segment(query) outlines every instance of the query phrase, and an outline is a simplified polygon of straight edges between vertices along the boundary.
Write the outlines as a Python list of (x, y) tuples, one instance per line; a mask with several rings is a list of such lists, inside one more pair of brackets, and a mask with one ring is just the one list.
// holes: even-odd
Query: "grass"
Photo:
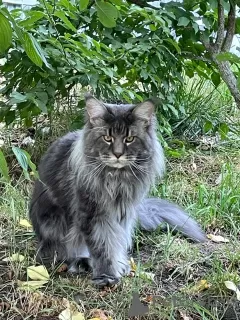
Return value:
[[(215, 243), (209, 240), (207, 244), (193, 244), (179, 235), (157, 231), (150, 233), (137, 232), (132, 256), (141, 271), (154, 273), (154, 282), (143, 277), (124, 277), (117, 289), (110, 291), (99, 291), (92, 286), (90, 276), (73, 276), (56, 272), (56, 267), (49, 266), (50, 280), (46, 286), (34, 292), (18, 289), (18, 280), (27, 280), (26, 273), (27, 267), (35, 264), (35, 241), (33, 233), (19, 225), (19, 218), (27, 218), (27, 206), (31, 185), (21, 178), (16, 185), (5, 184), (0, 201), (0, 319), (32, 319), (47, 320), (58, 319), (58, 315), (64, 308), (65, 299), (77, 304), (80, 311), (89, 319), (93, 309), (104, 309), (112, 319), (128, 319), (127, 315), (131, 302), (133, 292), (138, 291), (141, 300), (149, 305), (149, 314), (140, 319), (183, 319), (188, 315), (191, 319), (238, 319), (229, 317), (239, 305), (236, 299), (236, 294), (226, 288), (224, 281), (233, 281), (236, 285), (240, 285), (239, 262), (240, 255), (239, 236), (240, 187), (239, 150), (235, 149), (230, 153), (218, 152), (209, 154), (198, 151), (194, 153), (190, 152), (181, 159), (168, 159), (168, 173), (164, 181), (154, 191), (155, 195), (170, 199), (185, 207), (204, 227), (207, 233), (213, 233), (229, 239), (229, 243)], [(26, 259), (22, 262), (4, 263), (1, 259), (12, 255), (14, 253), (21, 253)], [(196, 287), (200, 280), (206, 280), (209, 288), (202, 290)], [(152, 302), (154, 295), (166, 300), (164, 305)], [(224, 312), (229, 314), (224, 317)]]
[[(159, 230), (151, 233), (136, 232), (133, 251), (131, 255), (141, 273), (141, 277), (134, 274), (130, 277), (124, 277), (119, 285), (112, 290), (99, 291), (92, 286), (90, 275), (74, 276), (58, 272), (56, 266), (48, 266), (50, 280), (45, 286), (35, 291), (20, 290), (19, 281), (27, 281), (27, 267), (35, 265), (36, 245), (33, 232), (19, 225), (19, 218), (27, 218), (29, 196), (32, 184), (16, 174), (11, 185), (2, 182), (0, 200), (0, 319), (7, 320), (35, 319), (40, 320), (56, 320), (61, 311), (65, 309), (68, 302), (76, 307), (88, 319), (94, 318), (92, 310), (97, 309), (105, 310), (107, 316), (99, 319), (106, 320), (108, 316), (115, 320), (131, 319), (162, 320), (239, 319), (240, 303), (236, 298), (236, 293), (227, 289), (224, 281), (231, 281), (240, 286), (240, 244), (239, 240), (240, 230), (240, 164), (239, 137), (235, 135), (216, 146), (211, 143), (206, 147), (204, 143), (192, 144), (191, 140), (198, 138), (206, 119), (213, 123), (226, 122), (234, 128), (239, 115), (233, 107), (231, 98), (223, 85), (218, 92), (204, 82), (198, 82), (188, 80), (186, 92), (180, 93), (179, 101), (184, 104), (182, 108), (186, 110), (186, 114), (176, 127), (183, 135), (177, 140), (171, 141), (166, 149), (167, 159), (167, 174), (164, 180), (152, 191), (155, 196), (169, 199), (184, 207), (203, 227), (207, 234), (221, 235), (230, 241), (226, 243), (216, 243), (210, 240), (204, 244), (194, 244), (178, 234), (173, 236), (170, 231), (164, 233)], [(29, 150), (34, 162), (38, 162), (40, 155), (45, 151), (48, 144), (72, 126), (68, 121), (77, 118), (74, 107), (69, 118), (61, 113), (53, 114), (51, 126), (52, 132), (49, 138), (38, 138), (37, 147)], [(142, 317), (129, 318), (128, 313), (134, 292), (138, 292), (141, 301), (150, 307), (148, 314)], [(6, 257), (10, 257), (15, 253), (20, 253), (25, 257), (25, 261), (7, 263), (2, 260)], [(154, 282), (144, 277), (144, 272), (154, 274)], [(11, 174), (16, 172), (17, 164), (13, 160)]]

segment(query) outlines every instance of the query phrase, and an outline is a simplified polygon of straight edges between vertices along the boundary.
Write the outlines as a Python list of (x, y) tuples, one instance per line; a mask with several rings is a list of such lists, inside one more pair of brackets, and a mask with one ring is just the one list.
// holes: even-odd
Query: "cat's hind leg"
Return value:
[(54, 261), (56, 262), (63, 261), (67, 258), (66, 247), (63, 240), (67, 231), (66, 215), (63, 209), (57, 204), (48, 188), (40, 181), (36, 181), (30, 206), (30, 210), (29, 215), (35, 232), (38, 240), (37, 260), (44, 263), (48, 263)]

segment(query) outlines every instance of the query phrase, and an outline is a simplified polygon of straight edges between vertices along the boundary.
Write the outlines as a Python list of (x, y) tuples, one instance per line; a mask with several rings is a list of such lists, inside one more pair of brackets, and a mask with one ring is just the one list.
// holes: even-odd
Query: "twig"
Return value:
[(231, 47), (234, 35), (235, 29), (235, 25), (236, 19), (235, 14), (236, 16), (236, 8), (235, 4), (231, 1), (230, 2), (230, 10), (228, 14), (228, 18), (227, 31), (223, 46), (222, 51), (229, 51)]
[(224, 30), (225, 32), (224, 25), (225, 19), (224, 12), (224, 8), (221, 3), (221, 0), (218, 0), (218, 27), (217, 36), (214, 46), (213, 44), (213, 49), (215, 53), (219, 53), (221, 50), (224, 39)]

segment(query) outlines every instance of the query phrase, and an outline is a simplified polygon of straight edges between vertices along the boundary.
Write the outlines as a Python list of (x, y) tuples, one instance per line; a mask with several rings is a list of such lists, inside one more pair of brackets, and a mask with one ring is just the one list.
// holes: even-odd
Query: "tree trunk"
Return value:
[(217, 66), (219, 70), (219, 72), (223, 80), (226, 84), (234, 99), (238, 108), (240, 109), (240, 92), (237, 86), (237, 80), (231, 69), (231, 66), (229, 62), (227, 61), (220, 61), (216, 59), (217, 58), (213, 56), (212, 58), (214, 62)]

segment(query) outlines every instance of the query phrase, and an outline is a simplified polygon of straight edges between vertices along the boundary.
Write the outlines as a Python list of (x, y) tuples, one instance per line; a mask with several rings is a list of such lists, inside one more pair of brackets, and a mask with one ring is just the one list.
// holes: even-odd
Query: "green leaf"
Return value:
[(110, 0), (110, 2), (112, 2), (114, 4), (119, 6), (123, 4), (123, 1), (121, 0)]
[(18, 162), (24, 171), (27, 171), (28, 169), (28, 161), (26, 156), (23, 152), (23, 150), (17, 147), (12, 147), (12, 150), (16, 157)]
[(32, 171), (35, 177), (39, 178), (38, 173), (36, 169), (36, 165), (31, 161), (31, 157), (28, 152), (27, 152), (24, 150), (17, 147), (12, 147), (12, 149), (16, 157), (18, 162), (22, 168), (26, 179), (30, 180), (30, 177), (28, 172), (28, 168), (30, 168)]
[(168, 39), (163, 40), (166, 41), (174, 46), (174, 47), (178, 53), (181, 53), (181, 50), (177, 43), (177, 42), (170, 38)]
[(34, 44), (32, 35), (28, 34), (30, 33), (25, 32), (23, 35), (23, 39), (24, 43), (22, 43), (26, 52), (26, 53), (30, 59), (31, 59), (33, 63), (40, 67), (42, 67), (42, 62), (43, 62), (41, 57), (39, 53)]
[(238, 17), (236, 18), (235, 27), (235, 34), (240, 34), (240, 17)]
[(59, 18), (64, 22), (64, 26), (65, 26), (69, 29), (75, 32), (77, 31), (76, 29), (66, 16), (64, 12), (65, 11), (55, 11), (54, 15)]
[(0, 152), (0, 172), (5, 180), (8, 182), (10, 181), (9, 172), (9, 171), (8, 167), (7, 162), (3, 153), (1, 149)]
[(228, 52), (223, 52), (225, 53), (220, 53), (215, 57), (220, 61), (230, 61), (230, 62), (239, 64), (240, 62), (240, 57), (239, 57), (235, 54)]
[(176, 25), (181, 26), (187, 26), (189, 24), (190, 20), (188, 18), (184, 17), (180, 17), (178, 21), (178, 24)]
[(221, 78), (219, 74), (215, 72), (213, 74), (212, 72), (211, 79), (212, 81), (215, 86), (215, 87), (219, 87), (218, 86), (221, 82)]
[(46, 105), (43, 101), (38, 99), (34, 99), (34, 102), (37, 107), (44, 113), (47, 114), (48, 112)]
[(26, 20), (22, 21), (19, 22), (19, 25), (25, 27), (33, 25), (33, 24), (44, 17), (45, 17), (45, 13), (41, 11), (31, 11), (29, 12), (29, 16)]
[(237, 85), (239, 91), (240, 89), (240, 73), (238, 73), (237, 80)]
[(118, 16), (118, 12), (117, 10), (112, 4), (98, 0), (96, 2), (96, 6), (98, 17), (100, 21), (105, 27), (110, 28), (115, 27), (116, 25), (116, 20)]
[(89, 3), (89, 0), (80, 0), (79, 3), (79, 7), (80, 11), (82, 11), (86, 9)]
[(213, 123), (211, 121), (207, 120), (204, 125), (204, 132), (206, 133), (210, 131), (213, 127)]
[(229, 131), (229, 126), (225, 123), (221, 123), (219, 126), (218, 133), (219, 131), (222, 140), (226, 139), (227, 135)]
[(6, 50), (10, 47), (12, 39), (12, 29), (10, 24), (7, 18), (1, 13), (0, 14), (0, 53), (4, 52)]
[(9, 110), (5, 116), (5, 121), (7, 125), (11, 124), (15, 119), (16, 117), (15, 110), (10, 110), (10, 112)]
[(10, 95), (11, 99), (10, 100), (10, 104), (13, 104), (11, 105), (21, 103), (27, 101), (27, 97), (24, 95), (16, 91), (13, 91)]

